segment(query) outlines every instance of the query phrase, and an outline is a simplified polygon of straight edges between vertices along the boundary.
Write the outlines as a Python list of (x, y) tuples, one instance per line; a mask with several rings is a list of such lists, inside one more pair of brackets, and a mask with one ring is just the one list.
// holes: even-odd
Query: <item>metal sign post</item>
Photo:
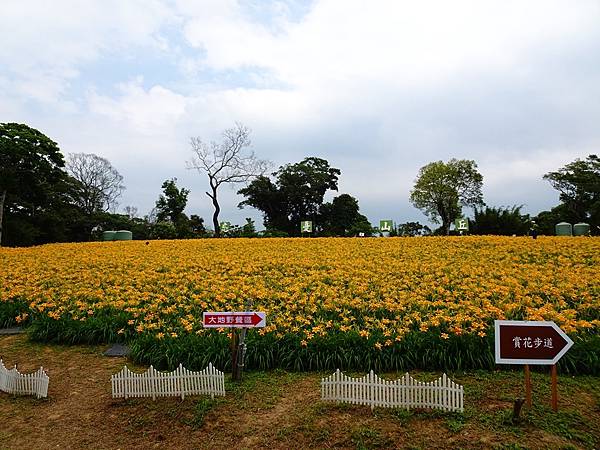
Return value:
[(552, 409), (557, 412), (558, 406), (556, 363), (572, 346), (573, 342), (554, 322), (546, 321), (517, 321), (495, 320), (495, 359), (497, 364), (525, 364), (525, 378), (527, 405), (531, 406), (531, 385), (529, 365), (551, 365), (552, 387)]

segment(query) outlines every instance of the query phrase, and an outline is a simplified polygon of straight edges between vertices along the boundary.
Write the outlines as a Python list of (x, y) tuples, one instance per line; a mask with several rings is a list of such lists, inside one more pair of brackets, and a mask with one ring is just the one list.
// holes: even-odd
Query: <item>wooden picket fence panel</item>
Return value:
[(134, 373), (126, 366), (118, 373), (111, 376), (112, 392), (112, 398), (149, 397), (155, 398), (163, 396), (181, 396), (182, 400), (187, 395), (211, 395), (211, 399), (216, 395), (225, 396), (224, 374), (209, 363), (206, 369), (200, 372), (189, 371), (180, 364), (178, 368), (171, 372), (159, 372), (151, 366), (143, 373)]
[(36, 372), (28, 374), (21, 374), (17, 369), (16, 365), (11, 369), (7, 369), (1, 358), (0, 360), (0, 390), (13, 395), (34, 395), (38, 398), (47, 397), (49, 378), (41, 366)]
[(463, 386), (457, 384), (448, 378), (445, 373), (437, 380), (430, 382), (419, 382), (407, 373), (400, 379), (392, 381), (382, 379), (372, 371), (363, 377), (355, 378), (347, 376), (338, 369), (335, 373), (321, 380), (321, 398), (324, 400), (371, 406), (371, 410), (375, 407), (404, 408), (432, 408), (447, 411), (464, 412), (463, 396), (464, 392)]

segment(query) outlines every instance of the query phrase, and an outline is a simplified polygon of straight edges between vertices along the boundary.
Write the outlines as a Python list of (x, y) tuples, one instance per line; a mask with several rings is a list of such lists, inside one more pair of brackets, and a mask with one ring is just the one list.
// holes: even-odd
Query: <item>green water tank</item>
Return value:
[(131, 231), (123, 230), (118, 230), (120, 231), (116, 231), (115, 235), (114, 240), (132, 240), (132, 233)]
[(562, 222), (555, 225), (555, 229), (557, 237), (558, 236), (572, 236), (572, 225), (566, 222)]
[(588, 236), (590, 233), (590, 225), (586, 223), (578, 223), (573, 226), (573, 235), (576, 236)]
[(114, 231), (104, 231), (102, 234), (102, 240), (105, 241), (111, 241), (115, 240), (115, 236), (116, 232)]

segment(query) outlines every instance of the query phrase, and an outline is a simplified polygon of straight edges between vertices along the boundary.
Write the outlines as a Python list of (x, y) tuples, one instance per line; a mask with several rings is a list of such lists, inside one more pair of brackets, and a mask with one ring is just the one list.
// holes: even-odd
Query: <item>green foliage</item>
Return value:
[(305, 220), (312, 220), (316, 222), (325, 193), (329, 190), (337, 190), (338, 177), (341, 173), (340, 169), (332, 168), (326, 160), (314, 157), (309, 157), (296, 164), (289, 164), (281, 167), (272, 175), (277, 179), (273, 183), (270, 178), (263, 176), (257, 177), (246, 187), (237, 192), (247, 198), (240, 203), (238, 207), (250, 206), (262, 211), (264, 216), (264, 224), (267, 229), (283, 231), (291, 235), (296, 236), (300, 234), (300, 221)]
[(539, 234), (551, 236), (555, 236), (555, 225), (561, 222), (567, 222), (573, 224), (579, 222), (577, 217), (572, 210), (570, 210), (565, 204), (561, 204), (548, 211), (541, 211), (534, 219), (538, 227)]
[(203, 398), (196, 403), (194, 410), (194, 415), (192, 420), (190, 424), (193, 429), (197, 429), (201, 428), (204, 424), (205, 418), (210, 411), (218, 404), (218, 400), (214, 399), (207, 398)]
[(521, 210), (523, 206), (515, 206), (510, 208), (494, 207), (487, 207), (485, 209), (475, 209), (475, 213), (474, 220), (471, 224), (470, 233), (478, 235), (515, 235), (519, 236), (526, 235), (531, 225), (531, 221), (528, 215), (522, 215)]
[[(48, 210), (48, 203), (52, 201), (58, 185), (65, 182), (67, 175), (63, 168), (65, 163), (57, 144), (39, 131), (24, 124), (10, 123), (0, 123), (0, 243), (11, 245), (27, 245), (40, 242), (41, 231), (38, 223), (31, 223), (39, 214), (44, 215)], [(23, 239), (19, 237), (18, 225), (8, 226), (8, 233), (2, 233), (5, 216), (7, 222), (13, 220), (23, 227), (27, 238)]]
[(418, 236), (423, 236), (431, 234), (431, 230), (428, 226), (420, 224), (419, 222), (407, 222), (398, 225), (396, 229), (396, 236), (407, 236), (411, 237)]
[(150, 237), (153, 239), (177, 239), (177, 230), (174, 224), (170, 222), (164, 221), (159, 221), (152, 225)]
[(433, 221), (437, 223), (441, 222), (445, 234), (449, 234), (450, 226), (453, 221), (461, 215), (461, 206), (469, 206), (474, 207), (483, 204), (482, 186), (483, 177), (477, 170), (476, 161), (451, 159), (447, 164), (442, 161), (433, 162), (421, 168), (417, 177), (414, 188), (411, 192), (410, 199), (414, 206), (420, 209)]
[(445, 419), (446, 425), (449, 431), (455, 433), (459, 432), (464, 428), (465, 424), (465, 415), (458, 413), (460, 414), (454, 413), (456, 414), (448, 414)]
[[(179, 189), (176, 184), (177, 179), (175, 178), (170, 180), (166, 180), (162, 185), (163, 192), (160, 196), (156, 203), (156, 216), (157, 222), (152, 233), (154, 237), (163, 239), (184, 238), (193, 237), (192, 224), (188, 218), (183, 212), (187, 204), (187, 199), (190, 191), (184, 188)], [(195, 216), (194, 226), (198, 232), (205, 231), (203, 221), (197, 216)], [(167, 226), (167, 224), (171, 224), (173, 228)]]
[(66, 174), (62, 169), (65, 164), (64, 159), (56, 143), (40, 132), (24, 124), (10, 123), (0, 123), (0, 192), (5, 190), (10, 194), (17, 195), (21, 199), (26, 199), (36, 205), (44, 202), (48, 197), (48, 188), (55, 183), (64, 179)]
[(573, 222), (586, 222), (591, 224), (593, 232), (597, 235), (600, 230), (596, 227), (600, 225), (600, 158), (596, 155), (591, 154), (584, 160), (578, 159), (555, 172), (550, 172), (544, 175), (544, 179), (548, 180), (554, 188), (560, 192), (560, 199), (566, 210), (573, 216)]
[(359, 209), (358, 200), (347, 194), (341, 194), (333, 199), (331, 203), (324, 203), (319, 208), (319, 212), (318, 221), (321, 232), (320, 234), (326, 236), (357, 236), (361, 231), (366, 235), (371, 235), (372, 231), (371, 225), (366, 217), (359, 213)]
[(0, 301), (0, 328), (10, 327), (18, 324), (21, 325), (25, 325), (29, 322), (30, 318), (29, 316), (26, 321), (19, 323), (17, 322), (16, 318), (22, 314), (29, 314), (29, 308), (28, 303), (20, 299), (9, 299), (11, 300)]
[(69, 344), (91, 344), (121, 342), (128, 340), (135, 333), (128, 325), (128, 321), (134, 319), (129, 313), (111, 308), (104, 308), (97, 310), (91, 315), (82, 320), (74, 319), (65, 315), (58, 320), (41, 313), (31, 312), (32, 318), (31, 324), (27, 330), (30, 338), (34, 341)]
[(166, 180), (162, 185), (163, 192), (160, 196), (156, 203), (157, 217), (157, 221), (171, 221), (172, 223), (176, 223), (186, 207), (188, 195), (190, 191), (184, 188), (179, 189), (176, 184), (177, 179), (175, 178), (170, 180)]
[(198, 215), (192, 214), (189, 219), (189, 226), (191, 234), (191, 237), (199, 238), (202, 237), (207, 237), (207, 231), (204, 224), (204, 219)]
[(351, 438), (351, 442), (355, 445), (357, 450), (363, 450), (377, 448), (390, 448), (390, 445), (393, 445), (393, 440), (387, 436), (383, 435), (380, 431), (373, 429), (369, 427), (361, 426), (352, 431)]
[[(304, 347), (297, 336), (289, 335), (278, 338), (272, 333), (261, 335), (254, 331), (250, 332), (247, 337), (246, 369), (266, 370), (276, 368), (297, 371), (334, 370), (338, 368), (346, 370), (404, 371), (413, 369), (453, 371), (471, 369), (495, 370), (493, 330), (491, 328), (488, 335), (482, 338), (470, 335), (452, 336), (443, 340), (435, 331), (423, 332), (413, 331), (391, 346), (378, 349), (374, 346), (383, 336), (370, 336), (368, 340), (352, 332), (334, 333), (314, 338)], [(174, 369), (180, 362), (191, 369), (202, 369), (210, 362), (220, 369), (229, 370), (231, 366), (230, 342), (225, 334), (214, 331), (201, 336), (190, 334), (179, 335), (175, 338), (166, 336), (161, 339), (146, 334), (137, 336), (131, 341), (132, 356), (136, 362), (153, 365), (162, 369)], [(567, 373), (585, 373), (600, 374), (600, 337), (590, 336), (578, 340), (573, 347), (559, 362), (560, 370)]]

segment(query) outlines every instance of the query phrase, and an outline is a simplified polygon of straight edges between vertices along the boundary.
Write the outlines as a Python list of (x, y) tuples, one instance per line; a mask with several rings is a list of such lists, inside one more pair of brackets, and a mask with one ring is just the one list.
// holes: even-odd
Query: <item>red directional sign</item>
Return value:
[(230, 327), (239, 328), (264, 327), (266, 323), (266, 312), (255, 312), (252, 311), (248, 312), (203, 312), (203, 327), (221, 328)]
[(503, 364), (554, 365), (569, 349), (573, 345), (573, 341), (552, 321), (517, 321), (495, 320), (495, 353), (496, 363)]

